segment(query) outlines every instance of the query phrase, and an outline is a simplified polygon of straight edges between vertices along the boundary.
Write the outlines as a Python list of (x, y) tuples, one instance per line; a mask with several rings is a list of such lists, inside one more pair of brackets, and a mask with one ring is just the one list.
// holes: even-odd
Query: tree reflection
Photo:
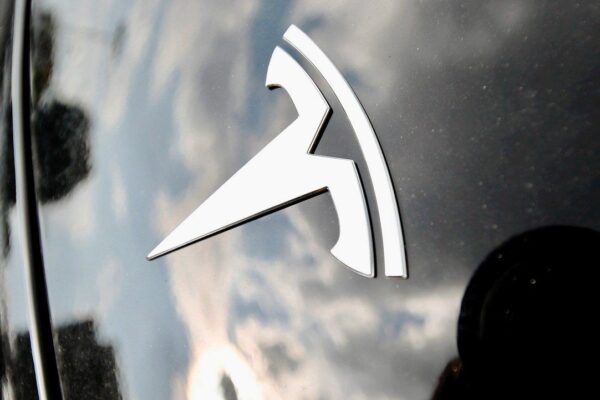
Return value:
[(48, 104), (41, 104), (37, 107), (34, 117), (34, 144), (36, 148), (36, 164), (38, 172), (36, 176), (36, 185), (38, 200), (42, 203), (59, 200), (65, 196), (80, 182), (86, 178), (91, 170), (89, 140), (89, 120), (83, 110), (77, 107), (53, 101)]
[[(57, 201), (68, 195), (91, 172), (90, 149), (90, 118), (81, 106), (67, 103), (56, 97), (50, 89), (54, 67), (55, 19), (50, 12), (33, 12), (32, 19), (32, 80), (31, 125), (32, 149), (37, 201), (43, 203)], [(13, 341), (9, 336), (7, 318), (5, 270), (11, 250), (11, 228), (9, 222), (10, 211), (15, 204), (16, 196), (13, 143), (12, 109), (10, 99), (10, 64), (12, 13), (11, 2), (0, 3), (0, 217), (0, 238), (2, 249), (0, 256), (0, 362), (1, 400), (6, 390), (16, 399), (38, 399), (34, 375), (29, 333), (20, 333)], [(77, 368), (78, 373), (66, 375), (82, 377), (82, 381), (63, 381), (65, 393), (74, 398), (120, 398), (116, 376), (116, 368), (112, 348), (99, 345), (95, 341), (93, 320), (58, 329), (59, 357), (65, 362), (60, 366), (66, 370)]]
[[(121, 399), (122, 395), (119, 388), (118, 371), (113, 347), (104, 344), (99, 341), (96, 334), (96, 327), (93, 319), (89, 319), (58, 327), (55, 332), (55, 336), (58, 347), (57, 355), (62, 377), (62, 387), (65, 398), (76, 399), (114, 400)], [(10, 373), (16, 379), (12, 379), (14, 400), (33, 400), (37, 398), (36, 387), (29, 336), (26, 331), (17, 335), (15, 342), (15, 349), (12, 359)]]
[(32, 55), (33, 73), (33, 121), (32, 128), (34, 159), (34, 166), (36, 170), (36, 192), (40, 203), (60, 200), (73, 190), (76, 185), (87, 177), (91, 169), (90, 152), (90, 120), (88, 114), (78, 105), (68, 104), (56, 98), (49, 89), (54, 68), (54, 49), (56, 24), (53, 15), (48, 12), (34, 13), (34, 42)]
[[(47, 12), (33, 14), (32, 83), (33, 87), (32, 110), (32, 137), (37, 200), (42, 203), (57, 201), (69, 194), (76, 186), (88, 176), (91, 170), (90, 147), (90, 119), (87, 112), (79, 105), (69, 104), (55, 97), (49, 89), (54, 67), (54, 52), (55, 24), (53, 15)], [(10, 247), (10, 227), (8, 223), (8, 211), (15, 203), (15, 180), (12, 129), (12, 113), (10, 101), (10, 84), (9, 80), (10, 72), (7, 62), (3, 62), (2, 95), (3, 104), (0, 108), (0, 120), (3, 132), (0, 138), (0, 150), (1, 154), (0, 165), (1, 202), (0, 217), (2, 228), (2, 246), (4, 257), (8, 254)], [(3, 45), (5, 49), (11, 46)]]

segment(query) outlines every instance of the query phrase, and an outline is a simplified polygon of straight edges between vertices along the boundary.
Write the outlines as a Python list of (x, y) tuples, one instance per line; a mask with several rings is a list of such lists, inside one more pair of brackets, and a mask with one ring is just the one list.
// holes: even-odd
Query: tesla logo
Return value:
[[(315, 155), (314, 151), (332, 110), (319, 89), (300, 65), (283, 49), (276, 47), (269, 63), (266, 84), (269, 88), (285, 88), (298, 111), (298, 118), (286, 128), (207, 199), (148, 255), (148, 259), (153, 259), (275, 211), (328, 191), (330, 191), (339, 221), (339, 237), (331, 252), (336, 258), (359, 274), (369, 277), (375, 276), (373, 240), (366, 200), (356, 164), (351, 160)], [(385, 275), (406, 278), (407, 274), (403, 239), (397, 203), (388, 169), (377, 138), (365, 111), (348, 83), (330, 60), (304, 32), (292, 24), (284, 34), (284, 39), (312, 63), (329, 84), (342, 106), (356, 135), (372, 181), (380, 221)]]

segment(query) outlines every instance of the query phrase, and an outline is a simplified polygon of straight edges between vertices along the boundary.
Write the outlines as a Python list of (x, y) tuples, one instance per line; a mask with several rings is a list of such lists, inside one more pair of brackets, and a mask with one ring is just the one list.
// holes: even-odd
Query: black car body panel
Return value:
[[(151, 1), (33, 0), (31, 21), (32, 151), (46, 282), (64, 399), (270, 398), (343, 399), (397, 399), (460, 398), (479, 389), (456, 378), (461, 368), (459, 316), (476, 296), (462, 297), (479, 266), (513, 237), (545, 227), (562, 226), (524, 240), (558, 252), (551, 259), (566, 259), (560, 248), (587, 255), (600, 227), (600, 8), (596, 2), (494, 1), (411, 2), (229, 1)], [(266, 69), (274, 47), (283, 46), (305, 67), (332, 105), (333, 113), (315, 153), (355, 160), (360, 170), (365, 165), (350, 125), (332, 91), (317, 71), (280, 39), (290, 23), (302, 28), (326, 52), (349, 81), (371, 120), (388, 163), (399, 204), (409, 266), (409, 280), (386, 279), (378, 256), (376, 279), (363, 278), (346, 268), (328, 253), (339, 231), (330, 195), (317, 196), (149, 263), (146, 254), (195, 208), (297, 116), (285, 91), (264, 88)], [(20, 264), (18, 235), (11, 235), (1, 261), (3, 352), (10, 351), (15, 336), (27, 330), (27, 304)], [(15, 223), (10, 181), (3, 170), (2, 215), (6, 243)], [(7, 92), (2, 89), (2, 168), (10, 168)], [(554, 300), (561, 292), (562, 271), (543, 295)], [(362, 176), (369, 205), (374, 202), (370, 177)], [(10, 46), (7, 30), (0, 30), (3, 54)], [(381, 254), (381, 239), (375, 228), (376, 254)], [(474, 292), (487, 280), (473, 277)], [(518, 275), (524, 282), (537, 283), (534, 276)], [(564, 284), (569, 294), (578, 288)], [(582, 235), (576, 242), (562, 239)], [(11, 12), (0, 9), (4, 20)]]

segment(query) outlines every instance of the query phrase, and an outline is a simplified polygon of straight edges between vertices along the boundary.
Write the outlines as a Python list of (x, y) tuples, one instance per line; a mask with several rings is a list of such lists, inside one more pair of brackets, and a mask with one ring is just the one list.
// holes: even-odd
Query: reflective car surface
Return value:
[[(31, 154), (45, 276), (60, 385), (64, 399), (446, 399), (528, 397), (586, 387), (581, 378), (589, 369), (577, 364), (572, 353), (592, 349), (583, 321), (595, 317), (591, 297), (598, 257), (600, 214), (600, 8), (596, 2), (494, 1), (323, 1), (33, 0), (31, 7)], [(150, 262), (145, 256), (204, 200), (298, 116), (285, 90), (268, 90), (263, 83), (274, 47), (283, 47), (307, 70), (334, 110), (315, 153), (355, 160), (360, 171), (366, 166), (350, 124), (331, 88), (314, 67), (280, 38), (292, 23), (307, 33), (341, 70), (366, 110), (387, 160), (401, 215), (410, 278), (384, 278), (378, 218), (373, 218), (377, 277), (371, 280), (353, 272), (329, 254), (338, 234), (337, 216), (329, 193), (315, 197)], [(37, 398), (28, 333), (30, 326), (15, 205), (10, 92), (12, 1), (0, 5), (2, 164), (2, 256), (0, 260), (3, 374), (3, 398)], [(362, 175), (368, 205), (375, 203), (371, 178)], [(552, 374), (543, 367), (553, 362), (571, 367)], [(29, 372), (17, 373), (17, 357)]]

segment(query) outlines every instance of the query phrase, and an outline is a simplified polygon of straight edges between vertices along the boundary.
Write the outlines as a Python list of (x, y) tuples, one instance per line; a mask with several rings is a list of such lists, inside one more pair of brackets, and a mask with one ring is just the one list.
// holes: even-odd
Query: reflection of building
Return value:
[[(115, 357), (114, 350), (111, 346), (99, 343), (96, 334), (96, 327), (94, 321), (90, 319), (62, 326), (56, 331), (58, 364), (62, 379), (62, 389), (66, 399), (108, 399), (113, 400), (122, 398), (119, 388), (118, 373)], [(37, 399), (29, 337), (28, 333), (21, 333), (16, 337), (15, 350), (9, 372), (14, 378), (11, 383), (16, 400)]]

